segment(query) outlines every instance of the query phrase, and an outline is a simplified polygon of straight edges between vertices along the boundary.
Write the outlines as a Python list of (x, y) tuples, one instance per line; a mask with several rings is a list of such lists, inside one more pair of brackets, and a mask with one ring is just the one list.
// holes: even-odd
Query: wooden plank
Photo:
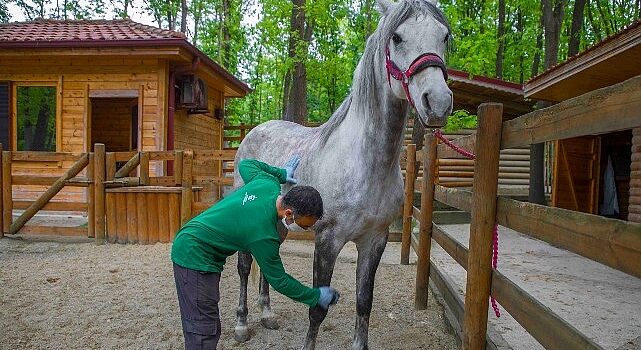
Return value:
[(116, 163), (115, 154), (112, 152), (108, 152), (105, 156), (105, 163), (106, 161), (105, 168), (105, 179), (102, 180), (104, 181), (110, 181), (114, 179), (116, 171)]
[(181, 193), (182, 189), (181, 187), (152, 186), (135, 186), (133, 187), (119, 187), (106, 189), (106, 192), (111, 193)]
[(182, 185), (183, 165), (184, 153), (182, 150), (179, 150), (175, 151), (175, 160), (173, 165), (174, 167), (174, 176), (175, 180), (174, 182), (176, 186), (178, 186)]
[(159, 234), (158, 201), (158, 195), (154, 193), (146, 193), (145, 195), (147, 199), (147, 213), (148, 235), (150, 244), (154, 244), (159, 242)]
[(492, 294), (510, 314), (520, 324), (542, 345), (547, 349), (563, 350), (570, 349), (603, 349), (540, 302), (513, 282), (499, 272), (494, 270), (492, 274)]
[(105, 240), (105, 233), (106, 229), (105, 224), (105, 187), (104, 183), (105, 179), (105, 145), (101, 143), (97, 143), (94, 147), (94, 174), (95, 196), (96, 206), (95, 210), (96, 220), (95, 219), (96, 244), (102, 244)]
[(137, 231), (138, 227), (137, 206), (136, 197), (137, 193), (125, 193), (126, 201), (126, 214), (127, 226), (126, 224), (127, 242), (130, 243), (138, 243), (138, 233)]
[(82, 155), (82, 153), (56, 152), (50, 152), (20, 151), (18, 152), (12, 152), (12, 160), (15, 161), (43, 162), (48, 162), (77, 161)]
[[(12, 175), (12, 181), (13, 185), (22, 185), (45, 186), (51, 186), (61, 177), (57, 176), (48, 176), (26, 175)], [(65, 181), (65, 186), (80, 187), (88, 187), (92, 181), (85, 177), (75, 177)]]
[(45, 226), (29, 225), (25, 225), (16, 233), (21, 234), (32, 234), (45, 235), (68, 236), (87, 236), (87, 228), (81, 227), (61, 227)]
[(482, 349), (486, 342), (488, 307), (488, 301), (490, 294), (491, 272), (491, 250), (492, 236), (496, 212), (496, 200), (502, 120), (503, 109), (501, 104), (491, 103), (485, 103), (478, 107), (479, 122), (476, 149), (483, 150), (476, 155), (475, 170), (475, 180), (473, 186), (472, 208), (471, 215), (467, 281), (466, 285), (465, 310), (462, 344), (462, 349)]
[[(454, 144), (472, 153), (475, 153), (476, 134), (472, 134), (451, 140), (450, 141)], [(437, 146), (438, 158), (455, 158), (469, 159), (466, 157), (461, 155), (445, 144), (442, 143)]]
[(134, 89), (94, 89), (89, 91), (89, 98), (137, 98), (139, 94), (138, 90)]
[(405, 265), (409, 265), (409, 260), (411, 239), (413, 202), (414, 200), (414, 179), (416, 171), (416, 145), (411, 144), (407, 146), (407, 172), (405, 184), (404, 202), (403, 211), (403, 225), (401, 243), (402, 241), (401, 252), (401, 264)]
[(182, 182), (183, 186), (181, 200), (181, 225), (185, 225), (187, 221), (191, 219), (192, 208), (191, 208), (193, 200), (192, 199), (192, 162), (194, 154), (190, 151), (185, 151), (183, 161), (183, 173)]
[(127, 235), (127, 199), (125, 193), (115, 193), (115, 198), (116, 220), (116, 243), (127, 243), (128, 236)]
[(467, 271), (468, 261), (468, 249), (460, 243), (454, 239), (454, 237), (447, 233), (443, 228), (436, 224), (433, 224), (433, 238), (454, 260), (462, 267)]
[(150, 154), (147, 152), (140, 152), (140, 185), (144, 186), (149, 185), (149, 168)]
[(159, 241), (162, 243), (168, 243), (170, 235), (169, 228), (170, 226), (169, 221), (169, 217), (171, 214), (169, 210), (169, 195), (165, 193), (161, 194), (157, 194), (158, 198), (158, 213), (159, 223), (158, 227), (159, 235)]
[(503, 149), (561, 139), (571, 138), (579, 136), (597, 134), (629, 129), (641, 126), (641, 75), (639, 75), (621, 83), (593, 91), (577, 97), (564, 101), (553, 106), (535, 111), (506, 122), (503, 128), (501, 140)]
[(3, 151), (2, 158), (2, 179), (3, 183), (2, 188), (2, 193), (3, 209), (2, 213), (3, 217), (3, 225), (2, 229), (3, 233), (9, 233), (11, 224), (13, 220), (12, 215), (13, 204), (12, 193), (12, 178), (11, 174), (12, 170), (12, 156), (10, 151)]
[(117, 239), (117, 223), (116, 200), (116, 193), (106, 193), (106, 223), (107, 241), (110, 243), (116, 243)]
[(215, 202), (193, 202), (192, 205), (192, 209), (194, 213), (200, 213), (215, 204)]
[[(152, 186), (172, 187), (176, 186), (175, 182), (176, 178), (175, 176), (161, 176), (157, 177), (151, 177), (149, 181), (149, 185)], [(179, 183), (178, 186), (180, 185)]]
[(236, 155), (237, 151), (233, 150), (193, 150), (193, 159), (196, 160), (234, 160)]
[(139, 153), (136, 151), (127, 151), (125, 152), (113, 152), (114, 154), (114, 158), (116, 162), (120, 162), (129, 161)]
[(148, 151), (149, 157), (150, 160), (163, 161), (170, 160), (174, 160), (175, 156), (175, 152), (179, 152), (177, 151)]
[(435, 199), (449, 206), (465, 211), (470, 212), (472, 205), (472, 192), (468, 190), (464, 190), (448, 188), (441, 185), (435, 185)]
[(431, 133), (426, 133), (424, 141), (425, 158), (423, 159), (424, 169), (424, 177), (421, 189), (421, 203), (419, 237), (417, 254), (418, 258), (416, 272), (415, 301), (415, 308), (419, 310), (423, 310), (427, 308), (430, 268), (430, 259), (432, 228), (434, 193), (434, 185), (436, 177), (438, 163), (436, 150), (437, 144), (437, 138)]
[(86, 192), (87, 204), (88, 233), (88, 237), (92, 238), (95, 237), (95, 186), (94, 182), (95, 176), (95, 162), (93, 153), (89, 153), (89, 160), (87, 168), (87, 177), (91, 182), (88, 187)]
[(505, 198), (499, 198), (497, 205), (497, 222), (502, 225), (549, 243), (553, 245), (573, 252), (634, 276), (641, 278), (641, 224), (613, 219), (559, 208), (555, 208), (517, 201)]
[(172, 243), (175, 238), (176, 234), (180, 228), (180, 206), (181, 194), (175, 194), (171, 193), (173, 194), (168, 194), (169, 198), (169, 205), (168, 209), (169, 211), (168, 215), (169, 219), (169, 231), (170, 235), (169, 240)]
[(136, 199), (136, 206), (137, 226), (136, 230), (137, 234), (137, 240), (139, 244), (149, 244), (148, 222), (147, 209), (146, 194), (142, 192), (137, 193), (131, 193)]
[[(53, 202), (49, 201), (41, 210), (56, 211), (87, 211), (88, 207), (88, 203), (82, 202)], [(25, 209), (32, 205), (33, 205), (34, 201), (15, 200), (17, 201), (13, 201), (14, 209)]]
[(74, 164), (47, 190), (28, 208), (11, 224), (9, 234), (15, 234), (30, 219), (52, 198), (63, 188), (67, 180), (77, 175), (81, 170), (85, 168), (88, 163), (88, 154), (85, 154)]

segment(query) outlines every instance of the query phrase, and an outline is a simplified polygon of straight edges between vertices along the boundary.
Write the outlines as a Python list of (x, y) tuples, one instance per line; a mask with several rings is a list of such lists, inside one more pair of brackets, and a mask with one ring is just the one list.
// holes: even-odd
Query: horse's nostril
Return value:
[(432, 109), (429, 102), (428, 94), (426, 92), (422, 97), (422, 101), (427, 113), (425, 114), (430, 114), (432, 111)]

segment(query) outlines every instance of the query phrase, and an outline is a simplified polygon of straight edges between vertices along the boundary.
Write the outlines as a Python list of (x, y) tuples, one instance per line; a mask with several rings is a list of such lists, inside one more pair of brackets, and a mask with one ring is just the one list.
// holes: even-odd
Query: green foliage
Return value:
[(464, 110), (455, 110), (448, 119), (447, 123), (443, 129), (444, 131), (448, 132), (452, 132), (457, 131), (463, 129), (475, 129), (478, 124), (478, 119), (477, 115), (471, 114)]
[(56, 133), (56, 87), (30, 86), (19, 86), (17, 89), (17, 150), (22, 151), (56, 151), (55, 137)]

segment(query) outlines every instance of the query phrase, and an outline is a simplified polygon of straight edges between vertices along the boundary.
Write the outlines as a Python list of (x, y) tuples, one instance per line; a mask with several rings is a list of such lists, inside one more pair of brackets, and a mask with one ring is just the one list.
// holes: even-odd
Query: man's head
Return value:
[(295, 186), (283, 196), (278, 199), (277, 206), (278, 214), (279, 218), (285, 218), (285, 223), (290, 224), (295, 223), (302, 228), (307, 230), (317, 222), (323, 215), (323, 203), (319, 192), (314, 188), (310, 186)]

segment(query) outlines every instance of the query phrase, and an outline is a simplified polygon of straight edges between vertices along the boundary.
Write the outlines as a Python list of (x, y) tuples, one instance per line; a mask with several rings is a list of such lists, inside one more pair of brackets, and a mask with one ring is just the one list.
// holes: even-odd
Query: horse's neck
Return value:
[(387, 82), (386, 72), (384, 68), (384, 58), (377, 55), (378, 61), (371, 65), (362, 63), (355, 73), (354, 84), (363, 84), (364, 82), (359, 75), (365, 73), (362, 69), (373, 69), (374, 82), (367, 83), (367, 89), (352, 89), (361, 93), (353, 93), (350, 107), (345, 118), (336, 131), (336, 135), (342, 140), (344, 145), (349, 145), (345, 151), (384, 172), (393, 171), (398, 162), (403, 139), (407, 104), (397, 99), (392, 93)]

